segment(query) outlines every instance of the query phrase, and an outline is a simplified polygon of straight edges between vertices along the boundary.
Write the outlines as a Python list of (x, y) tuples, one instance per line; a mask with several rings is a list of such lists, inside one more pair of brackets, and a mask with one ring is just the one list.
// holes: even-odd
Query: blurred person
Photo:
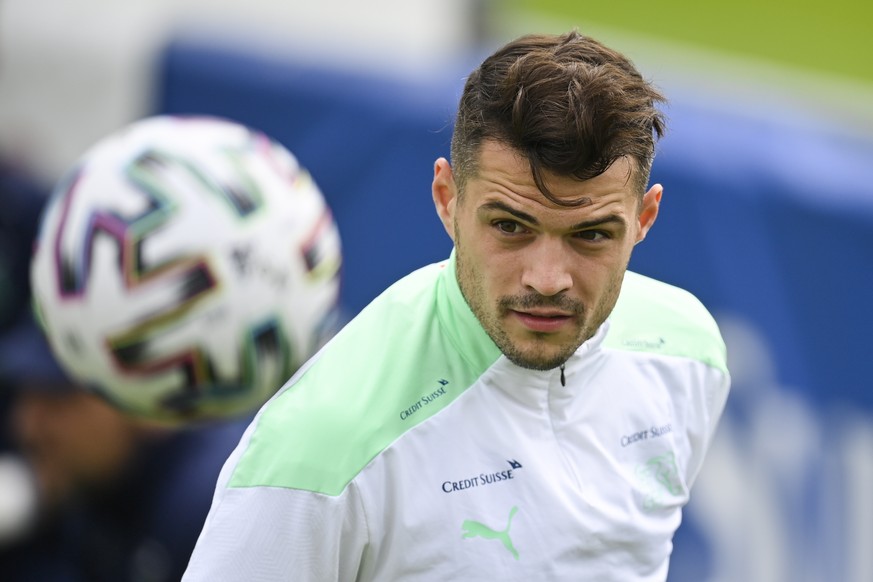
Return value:
[(0, 579), (7, 581), (179, 581), (208, 509), (211, 492), (222, 462), (239, 439), (247, 421), (240, 420), (181, 428), (169, 428), (132, 419), (106, 403), (103, 399), (70, 381), (54, 358), (38, 325), (27, 315), (0, 340), (0, 375), (9, 393), (8, 427), (21, 459), (31, 471), (37, 505), (26, 530), (0, 548)]
[(530, 35), (512, 41), (487, 58), (467, 79), (454, 126), (450, 159), (436, 159), (431, 192), (438, 215), (455, 246), (447, 261), (420, 269), (397, 282), (360, 313), (261, 409), (221, 472), (211, 510), (184, 577), (186, 581), (347, 580), (666, 580), (675, 531), (726, 401), (730, 383), (722, 337), (711, 315), (691, 293), (626, 270), (634, 246), (645, 238), (657, 217), (664, 188), (648, 184), (656, 143), (665, 129), (661, 95), (622, 54), (574, 31), (563, 35)]
[[(15, 181), (0, 224), (0, 299), (11, 298), (1, 321), (13, 326), (0, 335), (0, 388), (5, 450), (0, 460), (0, 580), (117, 581), (179, 581), (206, 515), (219, 469), (252, 417), (254, 404), (261, 404), (320, 341), (325, 341), (341, 323), (337, 312), (338, 274), (341, 257), (335, 223), (314, 181), (283, 146), (242, 125), (220, 118), (159, 116), (143, 119), (104, 139), (70, 171), (75, 181), (60, 180), (51, 197), (30, 195)], [(160, 360), (188, 354), (192, 347), (212, 349), (201, 368), (222, 357), (222, 373), (193, 374), (156, 392), (152, 389)], [(78, 339), (89, 337), (98, 352), (111, 349), (111, 336), (121, 328), (161, 330), (138, 345), (139, 368), (127, 361), (90, 359)], [(200, 311), (188, 304), (178, 310), (174, 270), (154, 266), (189, 262), (199, 259), (207, 276), (188, 282), (185, 292), (195, 294), (204, 278), (215, 291)], [(59, 276), (85, 273), (85, 293), (69, 301)], [(127, 275), (149, 284), (113, 287)], [(122, 257), (134, 247), (136, 258), (128, 264)], [(175, 333), (195, 338), (181, 346)], [(229, 370), (224, 364), (235, 358), (238, 366)], [(136, 203), (149, 202), (138, 216)], [(86, 265), (78, 272), (71, 257)], [(251, 305), (233, 302), (243, 296)], [(63, 350), (77, 344), (72, 356)], [(115, 252), (101, 252), (116, 243)], [(197, 327), (206, 319), (212, 327)]]

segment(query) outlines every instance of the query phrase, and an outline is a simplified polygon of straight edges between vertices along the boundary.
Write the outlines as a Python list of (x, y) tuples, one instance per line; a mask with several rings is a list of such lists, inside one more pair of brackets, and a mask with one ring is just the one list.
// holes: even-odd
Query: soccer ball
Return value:
[(95, 391), (123, 411), (142, 418), (179, 423), (244, 415), (258, 408), (336, 330), (342, 245), (332, 214), (315, 182), (289, 151), (260, 132), (221, 118), (157, 116), (138, 121), (94, 144), (58, 184), (43, 213), (31, 266), (34, 307), (56, 359), (75, 381)]

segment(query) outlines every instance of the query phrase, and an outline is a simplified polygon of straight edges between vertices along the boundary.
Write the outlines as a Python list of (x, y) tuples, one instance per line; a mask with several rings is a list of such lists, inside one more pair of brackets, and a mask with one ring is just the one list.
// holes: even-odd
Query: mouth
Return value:
[(521, 323), (524, 327), (533, 332), (546, 333), (554, 333), (569, 325), (575, 317), (571, 314), (552, 310), (546, 311), (525, 311), (511, 310), (510, 314)]

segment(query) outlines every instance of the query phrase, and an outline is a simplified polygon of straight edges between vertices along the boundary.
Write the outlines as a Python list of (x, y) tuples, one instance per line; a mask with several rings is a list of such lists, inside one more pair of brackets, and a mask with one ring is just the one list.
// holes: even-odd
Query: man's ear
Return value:
[(636, 242), (640, 242), (644, 239), (654, 223), (657, 217), (663, 192), (663, 187), (659, 184), (655, 184), (645, 193), (641, 202), (641, 207), (639, 215), (639, 227)]
[(457, 190), (450, 164), (446, 159), (441, 157), (437, 159), (434, 165), (434, 176), (432, 184), (432, 195), (436, 210), (448, 235), (454, 242), (454, 214), (457, 201)]

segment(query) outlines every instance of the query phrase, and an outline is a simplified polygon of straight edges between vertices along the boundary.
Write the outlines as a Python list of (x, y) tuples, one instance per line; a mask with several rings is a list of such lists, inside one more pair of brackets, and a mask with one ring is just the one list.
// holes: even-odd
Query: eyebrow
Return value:
[[(539, 221), (533, 216), (525, 212), (517, 210), (502, 202), (498, 201), (492, 201), (481, 206), (479, 210), (484, 210), (503, 211), (519, 219), (532, 225), (539, 225)], [(617, 223), (623, 226), (627, 225), (625, 219), (618, 215), (612, 214), (607, 216), (580, 222), (570, 227), (570, 231), (584, 230), (592, 227), (610, 223)]]
[(493, 201), (480, 206), (480, 210), (502, 211), (512, 215), (520, 220), (534, 225), (538, 225), (539, 221), (531, 215), (515, 209), (500, 201)]

